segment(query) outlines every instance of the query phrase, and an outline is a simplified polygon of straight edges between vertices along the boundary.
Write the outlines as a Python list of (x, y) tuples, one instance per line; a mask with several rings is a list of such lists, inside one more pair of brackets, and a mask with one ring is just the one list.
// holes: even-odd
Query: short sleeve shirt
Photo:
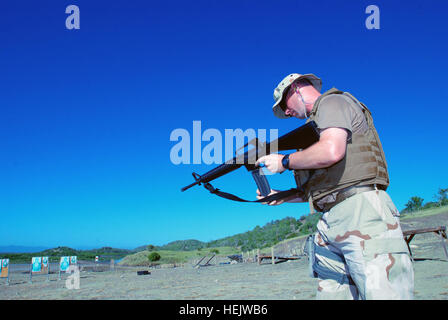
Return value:
[(360, 106), (359, 106), (350, 98), (341, 94), (333, 94), (322, 98), (317, 111), (315, 120), (318, 126), (321, 131), (328, 128), (335, 127), (347, 130), (348, 134), (347, 141), (350, 141), (352, 133), (364, 133), (368, 130), (368, 126)]

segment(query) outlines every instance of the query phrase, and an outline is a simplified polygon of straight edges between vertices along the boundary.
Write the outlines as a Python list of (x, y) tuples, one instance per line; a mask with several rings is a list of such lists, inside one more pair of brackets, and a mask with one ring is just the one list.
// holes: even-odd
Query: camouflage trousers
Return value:
[(317, 226), (318, 230), (313, 238), (314, 264), (313, 272), (319, 279), (316, 299), (413, 299), (414, 279), (413, 267), (407, 246), (404, 240), (399, 221), (399, 213), (386, 191), (374, 190), (354, 195), (335, 206), (329, 211), (324, 213)]

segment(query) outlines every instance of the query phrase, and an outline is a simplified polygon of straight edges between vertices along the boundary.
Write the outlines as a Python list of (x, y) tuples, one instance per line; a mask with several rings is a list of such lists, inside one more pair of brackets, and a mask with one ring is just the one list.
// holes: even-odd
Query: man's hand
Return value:
[[(268, 203), (264, 202), (261, 204), (267, 204), (272, 206), (275, 205), (279, 205), (285, 202), (287, 200), (285, 199), (278, 199), (280, 200), (275, 200)], [(265, 197), (263, 195), (262, 197), (258, 188), (257, 191), (257, 199), (261, 199)], [(279, 190), (275, 190), (271, 189), (271, 191), (268, 195), (268, 196), (279, 192)]]
[[(282, 199), (272, 201), (268, 203), (264, 202), (261, 204), (267, 204), (272, 206), (274, 205), (278, 205), (282, 204), (286, 202), (291, 203), (301, 203), (305, 202), (303, 195), (298, 193), (297, 195), (293, 195)], [(262, 197), (258, 188), (257, 191), (257, 199), (261, 199), (265, 197), (263, 195)], [(277, 190), (271, 189), (271, 192), (268, 194), (271, 195), (280, 192), (280, 190)]]
[(264, 164), (267, 169), (273, 173), (280, 173), (286, 170), (282, 165), (282, 160), (284, 156), (285, 155), (279, 154), (270, 154), (261, 157), (256, 161), (255, 166), (259, 166), (262, 162)]

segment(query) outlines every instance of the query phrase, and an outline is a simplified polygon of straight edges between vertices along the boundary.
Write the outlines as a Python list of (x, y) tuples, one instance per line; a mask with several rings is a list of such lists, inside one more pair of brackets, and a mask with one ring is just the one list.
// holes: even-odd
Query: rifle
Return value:
[[(269, 202), (287, 197), (298, 193), (298, 189), (285, 190), (269, 196), (267, 195), (272, 191), (266, 177), (263, 173), (261, 167), (255, 167), (256, 160), (262, 156), (280, 151), (291, 150), (299, 150), (307, 148), (319, 140), (319, 133), (315, 121), (311, 121), (306, 124), (288, 133), (269, 143), (261, 143), (256, 137), (241, 148), (245, 148), (249, 145), (254, 145), (254, 148), (245, 152), (244, 154), (238, 155), (215, 168), (202, 175), (193, 172), (192, 174), (195, 180), (193, 183), (181, 189), (182, 192), (194, 186), (203, 184), (205, 188), (212, 193), (227, 199), (242, 202)], [(260, 192), (264, 198), (253, 201), (245, 200), (232, 194), (221, 191), (210, 184), (210, 182), (224, 175), (234, 171), (243, 166), (251, 173)]]

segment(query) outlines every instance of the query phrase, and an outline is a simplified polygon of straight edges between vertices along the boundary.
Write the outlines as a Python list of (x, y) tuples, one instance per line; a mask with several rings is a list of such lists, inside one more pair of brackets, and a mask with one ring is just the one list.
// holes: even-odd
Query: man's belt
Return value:
[(330, 210), (333, 207), (350, 197), (356, 194), (358, 194), (364, 192), (376, 190), (384, 190), (384, 186), (372, 184), (373, 185), (359, 186), (354, 186), (343, 189), (339, 191), (338, 192), (337, 196), (335, 201), (324, 205), (323, 211), (325, 212)]

